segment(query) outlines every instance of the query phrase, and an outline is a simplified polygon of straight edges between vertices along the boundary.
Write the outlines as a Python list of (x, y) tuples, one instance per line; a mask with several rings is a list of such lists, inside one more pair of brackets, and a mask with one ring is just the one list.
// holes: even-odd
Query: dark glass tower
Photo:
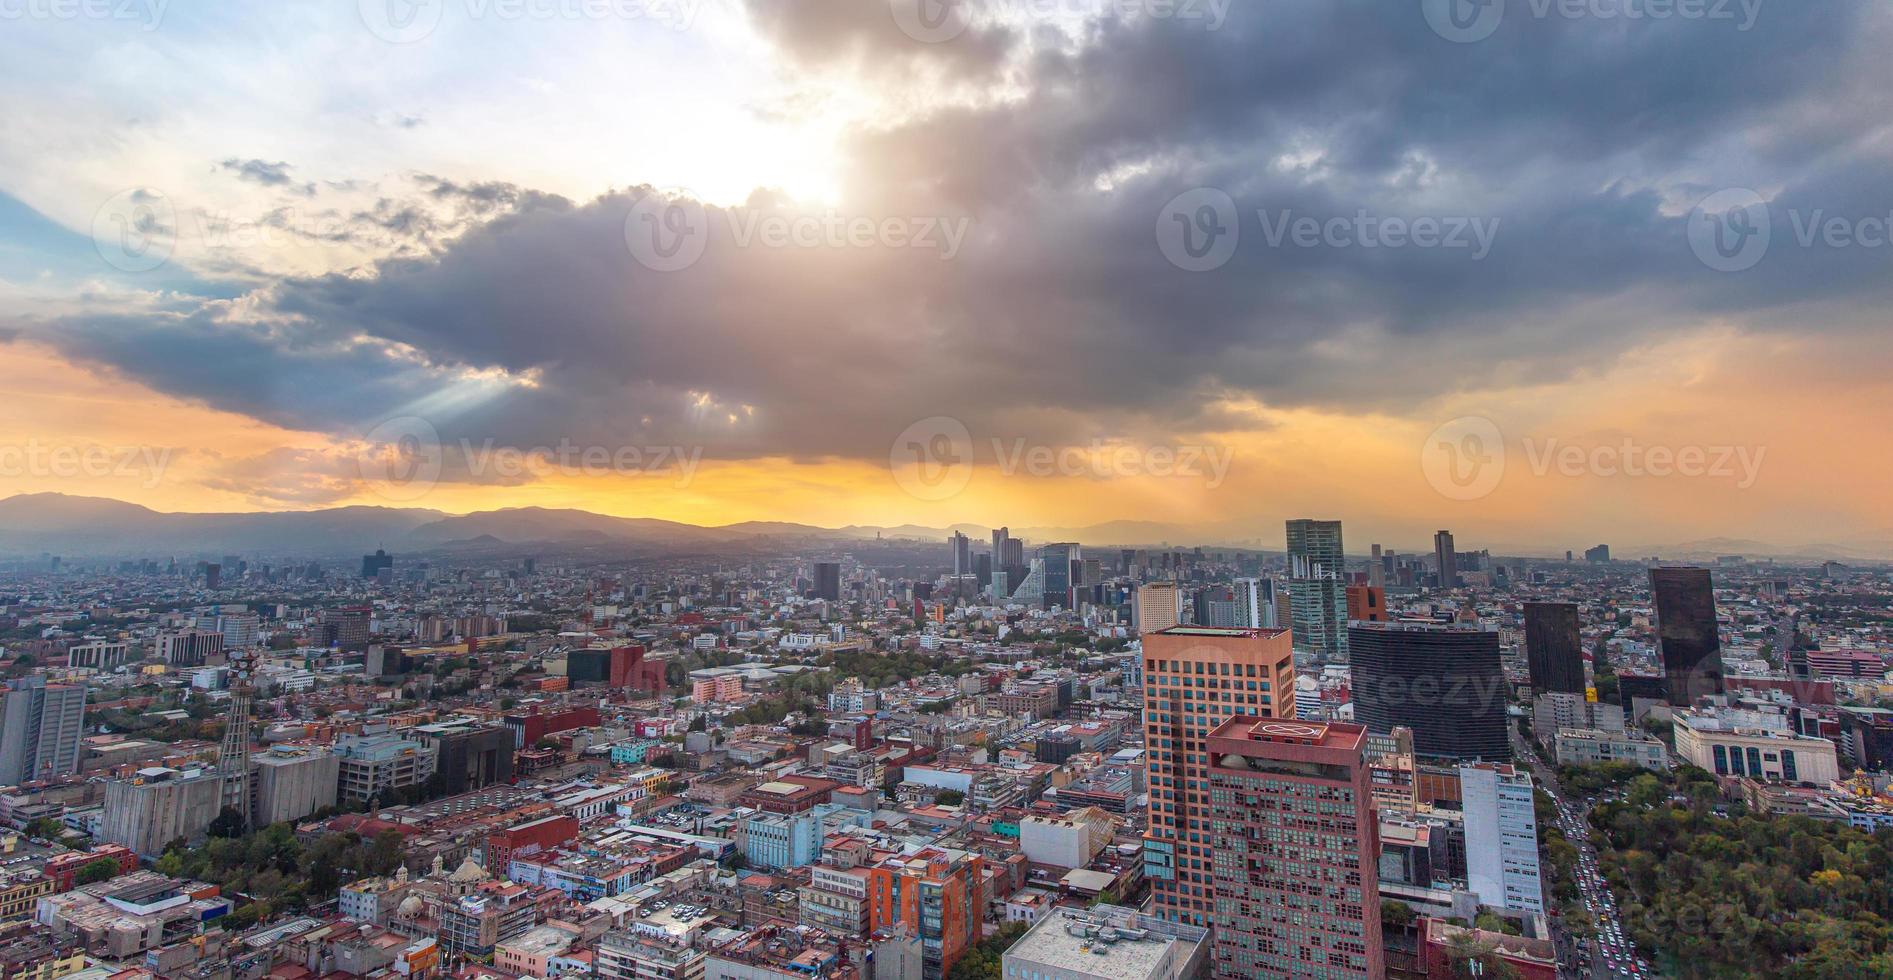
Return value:
[(1505, 761), (1511, 758), (1506, 711), (1506, 682), (1501, 664), (1498, 634), (1474, 624), (1398, 623), (1353, 623), (1348, 630), (1356, 721), (1375, 734), (1390, 734), (1399, 726), (1413, 730), (1415, 755), (1467, 760)]
[(1531, 686), (1539, 692), (1584, 693), (1586, 686), (1583, 665), (1577, 605), (1570, 603), (1542, 602), (1525, 604), (1525, 637)]
[(1650, 569), (1659, 640), (1670, 705), (1691, 706), (1699, 697), (1724, 693), (1724, 677), (1710, 570), (1696, 567), (1666, 567)]
[(830, 601), (840, 601), (840, 564), (835, 562), (815, 562), (814, 567), (814, 586), (813, 597)]

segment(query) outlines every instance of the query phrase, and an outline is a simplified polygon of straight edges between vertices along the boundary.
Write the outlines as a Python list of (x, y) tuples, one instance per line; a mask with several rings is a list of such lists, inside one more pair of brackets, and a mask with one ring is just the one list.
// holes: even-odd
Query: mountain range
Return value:
[[(978, 541), (989, 540), (989, 528), (976, 524), (824, 527), (762, 520), (711, 527), (650, 518), (624, 518), (571, 509), (511, 508), (457, 515), (429, 509), (354, 506), (311, 511), (236, 513), (168, 513), (113, 499), (39, 492), (0, 499), (0, 555), (207, 556), (249, 554), (319, 557), (357, 556), (380, 547), (396, 551), (460, 551), (555, 547), (607, 546), (633, 553), (742, 550), (759, 546), (841, 547), (878, 537), (940, 543), (957, 530)], [(1091, 546), (1192, 547), (1196, 545), (1280, 550), (1274, 540), (1253, 523), (1202, 528), (1159, 522), (1126, 520), (1079, 527), (1014, 527), (1012, 535), (1032, 542), (1075, 541)], [(1782, 547), (1759, 541), (1719, 538), (1671, 544), (1613, 548), (1618, 558), (1706, 559), (1722, 555), (1881, 561), (1893, 556), (1893, 530), (1853, 545), (1817, 544)], [(1494, 545), (1494, 554), (1549, 553), (1539, 549), (1505, 551)]]

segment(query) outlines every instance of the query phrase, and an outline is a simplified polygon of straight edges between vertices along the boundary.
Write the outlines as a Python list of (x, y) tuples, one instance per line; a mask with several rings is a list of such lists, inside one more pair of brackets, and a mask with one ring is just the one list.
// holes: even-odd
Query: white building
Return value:
[(1031, 863), (1066, 869), (1084, 868), (1110, 842), (1115, 822), (1105, 811), (1095, 807), (1084, 807), (1059, 816), (1030, 814), (1019, 821), (1021, 850)]
[(1061, 909), (1043, 917), (1003, 955), (1002, 977), (1006, 980), (1165, 980), (1196, 976), (1203, 968), (1211, 952), (1207, 929), (1167, 921), (1126, 908), (1102, 905), (1086, 909)]
[(1545, 913), (1544, 891), (1541, 876), (1532, 776), (1505, 764), (1479, 763), (1460, 766), (1469, 886), (1483, 904), (1511, 912)]
[(1676, 755), (1692, 764), (1721, 776), (1745, 776), (1765, 781), (1827, 785), (1840, 777), (1836, 745), (1827, 739), (1797, 734), (1785, 727), (1751, 727), (1744, 723), (1755, 719), (1743, 717), (1728, 717), (1716, 712), (1678, 711), (1673, 714)]

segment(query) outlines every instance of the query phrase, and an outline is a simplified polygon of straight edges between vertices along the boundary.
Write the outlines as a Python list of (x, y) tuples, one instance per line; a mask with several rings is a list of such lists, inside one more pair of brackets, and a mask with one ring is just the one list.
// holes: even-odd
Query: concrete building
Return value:
[(1008, 980), (1187, 980), (1205, 975), (1211, 949), (1207, 929), (1170, 922), (1123, 907), (1100, 905), (1085, 909), (1062, 909), (1043, 917), (1003, 955), (1001, 975)]
[(1246, 716), (1228, 719), (1208, 735), (1204, 749), (1212, 761), (1207, 773), (1209, 804), (1202, 826), (1208, 831), (1214, 938), (1212, 969), (1215, 978), (1294, 977), (1377, 980), (1384, 975), (1377, 865), (1378, 827), (1365, 751), (1366, 729), (1350, 724), (1320, 724)]
[(1287, 552), (1290, 565), (1287, 589), (1290, 600), (1294, 649), (1324, 662), (1339, 661), (1348, 651), (1346, 605), (1344, 585), (1345, 561), (1341, 522), (1299, 519), (1287, 522)]
[(1713, 711), (1677, 711), (1673, 713), (1676, 755), (1689, 763), (1722, 776), (1745, 776), (1761, 781), (1827, 785), (1840, 777), (1836, 745), (1827, 739), (1796, 734), (1790, 728), (1751, 727)]
[(1020, 849), (1030, 862), (1068, 870), (1087, 867), (1093, 858), (1109, 844), (1118, 822), (1102, 809), (1087, 806), (1058, 816), (1031, 814), (1019, 819)]
[(80, 740), (84, 732), (85, 686), (47, 683), (43, 676), (34, 675), (10, 680), (0, 696), (0, 784), (9, 785), (77, 773), (80, 762)]
[(134, 648), (129, 641), (90, 641), (67, 648), (67, 665), (76, 668), (87, 668), (107, 673), (129, 662)]
[(1633, 764), (1656, 772), (1666, 771), (1668, 767), (1667, 749), (1660, 740), (1642, 733), (1575, 728), (1560, 729), (1552, 739), (1555, 762), (1560, 766), (1581, 766), (1617, 762)]
[(1532, 776), (1526, 772), (1504, 764), (1483, 763), (1460, 766), (1469, 886), (1482, 904), (1515, 912), (1539, 914), (1546, 912), (1540, 865)]
[(392, 732), (361, 736), (345, 736), (335, 741), (334, 752), (339, 761), (338, 798), (361, 803), (380, 797), (386, 798), (391, 790), (425, 783), (435, 772), (437, 753), (433, 746)]
[(1156, 632), (1179, 625), (1181, 621), (1182, 596), (1176, 584), (1165, 582), (1150, 582), (1138, 587), (1135, 594), (1134, 615), (1134, 627), (1141, 632)]
[(595, 969), (598, 980), (704, 980), (706, 952), (692, 948), (688, 945), (652, 935), (613, 930), (601, 939), (596, 950)]
[(158, 658), (168, 665), (179, 667), (191, 667), (202, 666), (210, 659), (221, 655), (224, 645), (223, 635), (219, 632), (210, 630), (189, 629), (159, 633), (156, 648)]
[(1601, 702), (1588, 701), (1585, 694), (1553, 692), (1540, 694), (1533, 702), (1533, 733), (1541, 742), (1548, 744), (1558, 731), (1566, 729), (1590, 729), (1608, 731), (1624, 731), (1625, 717), (1622, 706)]
[(273, 823), (298, 820), (336, 803), (340, 770), (340, 758), (326, 748), (280, 745), (252, 758), (254, 794), (251, 826), (264, 827)]
[(198, 840), (221, 810), (223, 783), (215, 769), (181, 770), (155, 767), (139, 770), (134, 778), (107, 782), (100, 836), (105, 840), (124, 845), (143, 857), (156, 858), (172, 839)]
[(1294, 718), (1294, 658), (1289, 631), (1177, 627), (1143, 636), (1146, 765), (1150, 795), (1149, 825), (1145, 840), (1145, 876), (1151, 880), (1157, 916), (1207, 928), (1213, 908), (1208, 874), (1212, 850), (1200, 826), (1210, 804), (1204, 782), (1209, 761), (1203, 743), (1215, 727), (1233, 716)]

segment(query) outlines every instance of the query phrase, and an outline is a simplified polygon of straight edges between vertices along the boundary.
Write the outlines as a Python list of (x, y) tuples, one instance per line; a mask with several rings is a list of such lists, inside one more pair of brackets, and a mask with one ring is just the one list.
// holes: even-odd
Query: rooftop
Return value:
[(1122, 908), (1102, 906), (1086, 910), (1067, 909), (1044, 917), (1004, 955), (1007, 961), (1022, 960), (1064, 971), (1111, 980), (1146, 980), (1177, 975), (1205, 941), (1207, 930), (1169, 923)]

